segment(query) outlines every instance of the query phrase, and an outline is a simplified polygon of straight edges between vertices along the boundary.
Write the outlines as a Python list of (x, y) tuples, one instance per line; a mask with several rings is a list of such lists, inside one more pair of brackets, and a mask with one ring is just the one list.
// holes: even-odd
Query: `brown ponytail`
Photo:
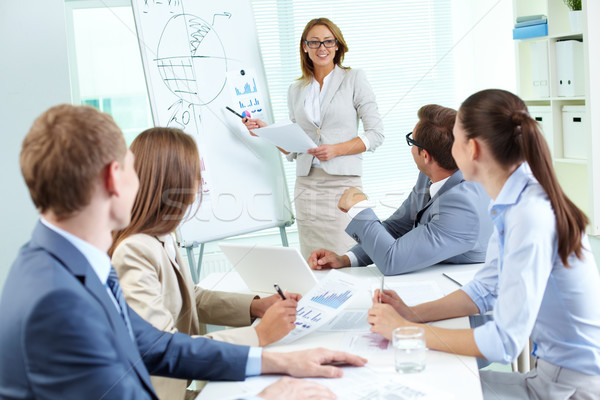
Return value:
[(564, 265), (568, 267), (568, 256), (574, 252), (579, 259), (582, 255), (582, 246), (581, 237), (589, 220), (564, 193), (559, 184), (553, 167), (549, 148), (535, 121), (529, 115), (525, 104), (518, 96), (503, 90), (491, 89), (478, 92), (468, 98), (461, 106), (458, 117), (469, 139), (477, 137), (487, 143), (495, 160), (506, 167), (526, 160), (533, 174), (548, 196), (555, 214), (558, 239), (558, 253)]

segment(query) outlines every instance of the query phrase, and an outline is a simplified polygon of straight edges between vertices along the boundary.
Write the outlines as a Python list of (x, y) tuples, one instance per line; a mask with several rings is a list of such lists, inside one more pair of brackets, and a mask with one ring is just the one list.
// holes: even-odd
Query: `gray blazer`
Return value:
[[(295, 82), (288, 88), (288, 106), (290, 120), (298, 124), (317, 145), (341, 143), (357, 137), (358, 124), (359, 118), (363, 121), (364, 133), (369, 142), (371, 152), (383, 143), (383, 124), (379, 114), (374, 94), (363, 70), (343, 69), (336, 66), (332, 74), (324, 100), (321, 107), (321, 126), (317, 126), (307, 117), (304, 107), (307, 85), (300, 81)], [(321, 165), (325, 172), (334, 175), (362, 175), (362, 153), (352, 155), (340, 156), (328, 161), (321, 161)], [(297, 158), (296, 176), (308, 176), (314, 156), (304, 153), (290, 153), (287, 158), (291, 161)]]
[(429, 178), (420, 172), (417, 182), (409, 196), (395, 213), (382, 223), (371, 209), (362, 210), (348, 225), (346, 232), (357, 241), (358, 245), (349, 250), (355, 254), (361, 266), (375, 263), (384, 275), (393, 275), (406, 273), (425, 268), (437, 263), (475, 263), (484, 262), (487, 246), (493, 227), (488, 211), (489, 198), (480, 184), (464, 181), (462, 173), (459, 169), (448, 179), (435, 196), (425, 203), (425, 195), (428, 191)]

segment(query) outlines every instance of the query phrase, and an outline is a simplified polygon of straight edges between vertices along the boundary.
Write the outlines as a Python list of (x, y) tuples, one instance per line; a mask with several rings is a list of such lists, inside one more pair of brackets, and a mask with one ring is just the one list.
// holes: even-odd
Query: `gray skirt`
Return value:
[(362, 182), (360, 176), (330, 175), (320, 168), (311, 168), (309, 176), (297, 176), (294, 193), (294, 200), (301, 251), (303, 257), (308, 258), (312, 251), (322, 248), (333, 251), (340, 255), (344, 253), (357, 243), (344, 231), (351, 219), (347, 215), (339, 210), (337, 206), (339, 199), (345, 190), (350, 187), (362, 188)]

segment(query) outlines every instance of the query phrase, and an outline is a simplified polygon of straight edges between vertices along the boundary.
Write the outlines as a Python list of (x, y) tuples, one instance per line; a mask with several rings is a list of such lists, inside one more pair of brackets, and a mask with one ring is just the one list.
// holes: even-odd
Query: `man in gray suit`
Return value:
[(480, 184), (465, 181), (451, 154), (453, 139), (452, 132), (456, 116), (455, 110), (436, 105), (428, 105), (421, 108), (418, 113), (419, 121), (412, 132), (406, 135), (407, 144), (412, 147), (412, 155), (420, 172), (415, 186), (409, 196), (395, 213), (382, 223), (368, 204), (366, 195), (356, 188), (346, 189), (337, 206), (353, 218), (345, 230), (358, 244), (342, 256), (325, 249), (316, 250), (309, 256), (308, 263), (314, 269), (369, 265), (375, 263), (384, 275), (397, 275), (425, 268), (437, 263), (484, 263), (488, 240), (492, 231), (492, 223), (487, 213), (487, 209), (490, 199)]

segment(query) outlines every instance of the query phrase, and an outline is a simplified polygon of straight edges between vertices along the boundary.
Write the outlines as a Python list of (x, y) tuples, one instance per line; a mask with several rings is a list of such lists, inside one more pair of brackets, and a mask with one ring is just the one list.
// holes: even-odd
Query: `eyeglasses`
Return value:
[(330, 40), (320, 41), (308, 41), (306, 40), (304, 41), (309, 48), (313, 49), (317, 49), (322, 45), (327, 48), (331, 48), (334, 47), (337, 43), (337, 39), (328, 39)]
[(425, 147), (416, 141), (411, 137), (413, 132), (409, 132), (406, 136), (405, 135), (408, 146), (413, 146), (413, 145), (423, 149), (425, 149)]

